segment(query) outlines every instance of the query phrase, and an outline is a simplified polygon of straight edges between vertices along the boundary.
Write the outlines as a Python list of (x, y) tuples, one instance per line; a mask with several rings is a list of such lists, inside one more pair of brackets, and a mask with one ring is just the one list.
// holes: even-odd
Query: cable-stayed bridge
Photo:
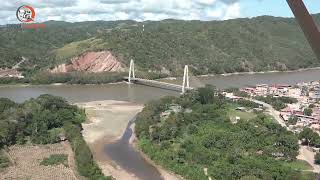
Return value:
[(184, 69), (184, 73), (182, 85), (180, 85), (164, 82), (153, 80), (146, 79), (140, 78), (135, 76), (135, 69), (134, 62), (132, 59), (130, 63), (129, 73), (128, 77), (124, 77), (124, 78), (128, 83), (132, 83), (144, 85), (149, 86), (176, 91), (181, 92), (182, 94), (189, 90), (191, 90), (194, 88), (190, 86), (189, 75), (189, 70), (187, 64)]

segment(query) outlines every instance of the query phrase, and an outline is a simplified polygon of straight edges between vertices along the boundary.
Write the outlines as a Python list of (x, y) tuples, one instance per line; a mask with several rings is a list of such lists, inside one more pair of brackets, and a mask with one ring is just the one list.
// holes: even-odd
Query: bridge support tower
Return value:
[(183, 94), (187, 91), (185, 90), (190, 88), (189, 79), (189, 72), (188, 65), (185, 65), (184, 72), (183, 80), (182, 89), (182, 93), (180, 94)]
[(129, 85), (131, 83), (131, 79), (134, 78), (135, 78), (135, 71), (134, 62), (131, 58), (129, 72), (128, 81)]

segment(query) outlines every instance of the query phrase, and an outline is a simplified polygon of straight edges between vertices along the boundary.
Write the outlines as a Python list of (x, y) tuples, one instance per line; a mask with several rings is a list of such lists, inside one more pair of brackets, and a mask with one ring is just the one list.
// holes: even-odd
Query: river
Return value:
[(120, 166), (124, 169), (135, 174), (136, 177), (143, 180), (163, 180), (160, 173), (158, 172), (156, 168), (149, 164), (140, 154), (129, 142), (130, 139), (133, 133), (132, 127), (131, 126), (134, 122), (135, 118), (129, 122), (129, 123), (122, 137), (117, 141), (112, 143), (105, 146), (105, 151), (109, 157), (110, 157)]
[[(117, 83), (119, 84), (96, 85), (56, 85), (34, 86), (4, 86), (0, 87), (0, 97), (4, 97), (9, 98), (17, 102), (22, 102), (28, 99), (37, 97), (42, 94), (51, 94), (64, 97), (69, 101), (73, 103), (101, 100), (112, 100), (127, 101), (142, 104), (154, 99), (169, 95), (178, 96), (179, 93), (168, 90), (133, 84), (129, 85), (125, 83)], [(306, 82), (320, 79), (320, 69), (316, 70), (310, 70), (295, 72), (285, 72), (269, 73), (249, 74), (231, 75), (225, 76), (221, 75), (217, 76), (201, 77), (191, 77), (191, 86), (200, 86), (206, 84), (212, 84), (219, 88), (237, 87), (250, 86), (263, 83), (264, 84), (282, 83), (289, 84), (294, 84), (300, 82)], [(137, 152), (127, 143), (132, 133), (131, 129), (128, 127), (125, 134), (121, 139), (114, 143), (106, 145), (106, 154), (123, 168), (133, 173), (142, 179), (149, 179), (145, 177), (143, 172), (151, 170), (154, 171), (154, 167), (146, 162), (144, 162)], [(177, 83), (181, 82), (181, 78), (170, 82)], [(156, 172), (152, 174), (160, 174)], [(138, 161), (141, 164), (137, 164)]]
[[(138, 85), (133, 84), (129, 85), (125, 83), (117, 83), (119, 84), (95, 85), (53, 85), (31, 86), (6, 86), (0, 87), (0, 97), (6, 97), (18, 102), (22, 102), (30, 98), (35, 98), (42, 94), (51, 94), (61, 96), (73, 103), (100, 100), (115, 100), (126, 101), (143, 104), (153, 99), (157, 99), (163, 96), (170, 95), (178, 95), (178, 93), (173, 91)], [(229, 75), (225, 76), (221, 75), (205, 77), (191, 77), (191, 86), (197, 87), (206, 84), (212, 84), (219, 88), (221, 88), (251, 86), (258, 84), (270, 84), (277, 83), (294, 84), (300, 82), (307, 82), (316, 80), (320, 80), (320, 69), (312, 69), (314, 70), (309, 70), (293, 72), (286, 72), (264, 73), (251, 74)], [(181, 84), (182, 80), (178, 79), (170, 82), (174, 83)]]

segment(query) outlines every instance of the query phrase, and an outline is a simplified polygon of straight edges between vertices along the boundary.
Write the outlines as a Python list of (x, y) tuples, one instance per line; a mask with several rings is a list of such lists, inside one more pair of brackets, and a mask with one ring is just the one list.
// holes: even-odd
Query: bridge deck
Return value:
[[(149, 86), (157, 87), (167, 89), (178, 91), (181, 91), (182, 89), (182, 85), (173, 84), (165, 82), (158, 81), (152, 80), (143, 79), (139, 78), (131, 78), (131, 81), (138, 84), (141, 84)], [(191, 87), (187, 88), (187, 87), (184, 89), (188, 90), (192, 90), (193, 88)], [(128, 77), (123, 78), (128, 81)]]

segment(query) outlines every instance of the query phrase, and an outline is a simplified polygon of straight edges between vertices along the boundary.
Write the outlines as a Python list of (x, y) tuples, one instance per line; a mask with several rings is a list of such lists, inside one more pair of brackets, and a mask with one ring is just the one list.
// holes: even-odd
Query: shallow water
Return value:
[(163, 180), (163, 179), (157, 169), (143, 159), (139, 152), (136, 151), (129, 142), (130, 139), (133, 133), (131, 126), (133, 122), (134, 121), (130, 121), (122, 137), (117, 141), (113, 143), (106, 145), (104, 151), (105, 149), (106, 154), (115, 162), (124, 169), (134, 174), (140, 179), (145, 180)]

